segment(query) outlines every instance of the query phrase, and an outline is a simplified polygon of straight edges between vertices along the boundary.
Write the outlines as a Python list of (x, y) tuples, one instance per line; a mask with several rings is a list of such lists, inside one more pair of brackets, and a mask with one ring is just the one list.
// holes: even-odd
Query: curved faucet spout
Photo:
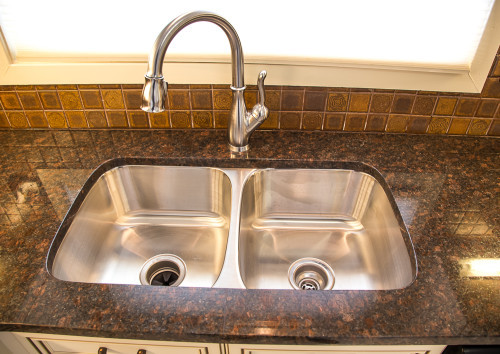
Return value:
[(158, 78), (163, 77), (162, 72), (162, 68), (165, 54), (173, 38), (184, 28), (192, 23), (205, 21), (213, 23), (220, 27), (226, 35), (230, 43), (232, 62), (232, 86), (236, 88), (244, 88), (244, 70), (243, 72), (244, 60), (241, 43), (236, 31), (228, 21), (216, 14), (208, 12), (197, 11), (179, 16), (167, 25), (158, 36), (149, 57), (147, 75), (151, 78)]
[(164, 111), (167, 91), (167, 84), (164, 80), (162, 72), (163, 61), (167, 50), (174, 37), (184, 28), (193, 23), (203, 21), (214, 23), (222, 29), (230, 42), (232, 63), (232, 82), (233, 100), (228, 123), (229, 145), (232, 152), (242, 152), (248, 150), (248, 140), (253, 131), (267, 118), (269, 112), (264, 103), (264, 79), (267, 73), (263, 72), (259, 75), (259, 84), (260, 102), (255, 105), (251, 112), (247, 112), (244, 97), (245, 86), (244, 81), (244, 63), (241, 42), (235, 30), (227, 20), (213, 13), (208, 12), (196, 11), (178, 17), (168, 24), (161, 32), (155, 42), (149, 58), (143, 91), (141, 108), (146, 111), (154, 113)]

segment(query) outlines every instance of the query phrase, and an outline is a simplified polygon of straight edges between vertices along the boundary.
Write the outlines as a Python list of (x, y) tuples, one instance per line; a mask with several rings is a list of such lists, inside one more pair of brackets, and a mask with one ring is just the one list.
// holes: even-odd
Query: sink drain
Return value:
[(184, 279), (186, 272), (186, 266), (183, 260), (175, 255), (167, 254), (161, 254), (147, 260), (142, 267), (140, 274), (140, 283), (143, 285), (166, 286), (179, 286)]
[(319, 259), (313, 258), (303, 258), (296, 261), (290, 266), (288, 274), (290, 283), (294, 289), (311, 290), (327, 290), (332, 289), (335, 281), (334, 273), (330, 266), (325, 262)]

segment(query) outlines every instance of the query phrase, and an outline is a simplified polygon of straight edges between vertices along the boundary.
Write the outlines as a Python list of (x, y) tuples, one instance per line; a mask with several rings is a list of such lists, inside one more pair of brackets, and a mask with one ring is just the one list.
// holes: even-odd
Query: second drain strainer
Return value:
[(186, 266), (183, 260), (177, 256), (170, 254), (161, 254), (151, 258), (144, 263), (140, 273), (140, 281), (142, 285), (171, 286), (179, 286), (184, 279), (186, 272)]
[(308, 257), (310, 258), (302, 258), (296, 261), (290, 266), (288, 274), (290, 283), (294, 289), (311, 290), (328, 290), (332, 289), (335, 282), (335, 277), (332, 268), (325, 262), (319, 259)]

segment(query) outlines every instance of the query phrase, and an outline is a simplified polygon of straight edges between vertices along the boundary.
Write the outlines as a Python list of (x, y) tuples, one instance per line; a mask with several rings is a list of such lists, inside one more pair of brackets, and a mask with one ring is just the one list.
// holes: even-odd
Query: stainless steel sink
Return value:
[(62, 224), (52, 244), (47, 263), (49, 272), (58, 279), (77, 282), (262, 289), (349, 289), (372, 290), (396, 289), (408, 286), (416, 278), (416, 261), (411, 241), (392, 197), (381, 176), (374, 170), (364, 165), (359, 169), (262, 169), (127, 165), (94, 174), (78, 197)]
[(247, 288), (284, 289), (300, 288), (309, 289), (333, 288), (337, 289), (382, 290), (402, 288), (410, 284), (416, 276), (416, 270), (413, 251), (407, 233), (403, 233), (385, 191), (374, 177), (366, 173), (349, 170), (270, 170), (257, 171), (248, 179), (243, 190), (239, 244), (239, 265), (243, 282)]
[(222, 267), (227, 244), (231, 206), (231, 186), (229, 178), (220, 169), (200, 167), (126, 166), (107, 171), (97, 180), (77, 212), (58, 249), (50, 270), (55, 277), (63, 280), (96, 283), (140, 284), (141, 270), (144, 283), (163, 282), (172, 286), (178, 276), (186, 275), (180, 285), (187, 286), (212, 287), (218, 277)]

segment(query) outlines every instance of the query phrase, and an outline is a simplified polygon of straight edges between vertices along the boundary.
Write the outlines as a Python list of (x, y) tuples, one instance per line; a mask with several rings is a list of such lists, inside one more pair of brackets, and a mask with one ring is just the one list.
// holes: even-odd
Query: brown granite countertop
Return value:
[[(486, 138), (316, 132), (259, 131), (253, 134), (249, 156), (231, 159), (226, 144), (226, 132), (214, 130), (170, 131), (33, 131), (2, 130), (0, 138), (0, 330), (25, 331), (108, 337), (210, 342), (388, 344), (500, 344), (500, 277), (472, 277), (462, 272), (461, 261), (465, 259), (500, 259), (499, 216), (499, 173), (500, 139)], [(67, 210), (92, 171), (105, 161), (117, 158), (154, 158), (161, 163), (213, 165), (310, 167), (329, 161), (353, 161), (365, 163), (377, 169), (385, 179), (394, 196), (413, 241), (419, 269), (416, 281), (405, 289), (386, 291), (337, 291), (307, 292), (287, 290), (253, 290), (161, 287), (75, 283), (57, 280), (47, 272), (45, 262), (51, 242)]]

